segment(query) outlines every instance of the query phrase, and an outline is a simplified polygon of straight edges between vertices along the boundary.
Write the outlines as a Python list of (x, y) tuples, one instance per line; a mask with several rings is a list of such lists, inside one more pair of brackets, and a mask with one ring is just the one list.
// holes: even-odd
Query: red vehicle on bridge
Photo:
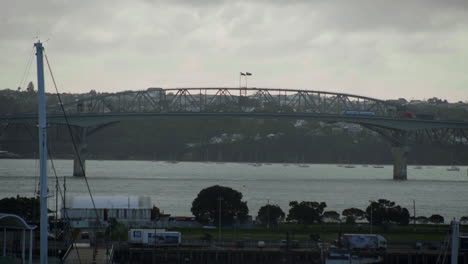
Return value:
[(408, 112), (397, 112), (397, 117), (402, 118), (416, 118), (416, 115), (414, 113)]

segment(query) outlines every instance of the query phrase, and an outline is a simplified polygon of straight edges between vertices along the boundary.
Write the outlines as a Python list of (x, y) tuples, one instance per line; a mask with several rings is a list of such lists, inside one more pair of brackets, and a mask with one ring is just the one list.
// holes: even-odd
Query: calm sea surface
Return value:
[[(289, 211), (288, 203), (293, 200), (324, 201), (329, 205), (326, 209), (340, 212), (346, 208), (355, 207), (363, 209), (368, 205), (369, 201), (384, 198), (394, 201), (413, 212), (413, 199), (416, 203), (416, 215), (442, 214), (446, 219), (468, 215), (468, 184), (467, 167), (460, 167), (460, 172), (451, 172), (440, 166), (425, 166), (421, 169), (408, 166), (408, 181), (392, 181), (392, 166), (388, 165), (383, 168), (364, 167), (357, 164), (355, 168), (346, 168), (328, 164), (312, 164), (308, 167), (300, 167), (294, 164), (267, 164), (257, 167), (244, 163), (219, 163), (183, 162), (175, 163), (144, 161), (95, 161), (91, 160), (86, 162), (88, 180), (94, 196), (150, 196), (153, 203), (165, 212), (174, 215), (191, 215), (190, 210), (192, 201), (203, 188), (217, 184), (231, 187), (243, 193), (245, 199), (248, 203), (250, 214), (257, 215), (259, 207), (269, 202), (280, 205), (284, 212)], [(19, 195), (31, 197), (38, 188), (39, 163), (35, 160), (16, 160), (0, 159), (0, 198)], [(55, 160), (55, 165), (62, 185), (65, 176), (67, 184), (67, 197), (78, 195), (88, 195), (84, 179), (71, 176), (73, 164), (72, 160)], [(55, 193), (55, 178), (49, 164), (49, 189)], [(49, 207), (55, 206), (54, 198), (49, 198)]]

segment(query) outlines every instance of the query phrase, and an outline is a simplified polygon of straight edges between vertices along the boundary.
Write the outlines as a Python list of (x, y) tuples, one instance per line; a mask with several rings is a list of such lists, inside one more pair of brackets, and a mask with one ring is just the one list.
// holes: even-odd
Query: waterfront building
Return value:
[(115, 218), (119, 222), (123, 223), (129, 226), (137, 226), (147, 224), (151, 222), (152, 210), (151, 198), (146, 196), (100, 196), (94, 197), (94, 206), (89, 196), (78, 196), (66, 201), (66, 207), (62, 209), (62, 216), (66, 219), (70, 220), (71, 226), (84, 228), (95, 225), (97, 221), (96, 218), (98, 217), (100, 223), (106, 225), (111, 218)]

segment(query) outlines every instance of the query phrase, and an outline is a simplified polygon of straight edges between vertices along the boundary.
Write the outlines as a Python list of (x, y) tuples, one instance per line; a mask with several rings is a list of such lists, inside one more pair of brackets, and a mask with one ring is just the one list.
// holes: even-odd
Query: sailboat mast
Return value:
[(33, 45), (36, 47), (37, 65), (38, 96), (38, 112), (39, 116), (38, 121), (39, 143), (40, 165), (40, 264), (48, 264), (48, 230), (47, 207), (48, 186), (47, 171), (47, 154), (46, 109), (44, 79), (43, 56), (43, 48), (42, 43), (39, 41)]

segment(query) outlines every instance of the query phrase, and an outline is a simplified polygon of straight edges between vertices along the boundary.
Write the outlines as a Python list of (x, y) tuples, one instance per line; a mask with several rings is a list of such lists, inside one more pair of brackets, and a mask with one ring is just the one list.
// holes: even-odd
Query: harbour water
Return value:
[[(422, 166), (422, 170), (409, 165), (407, 181), (392, 181), (392, 165), (387, 165), (382, 168), (358, 165), (353, 168), (340, 167), (334, 164), (311, 164), (301, 167), (296, 164), (263, 164), (259, 167), (244, 163), (188, 162), (175, 163), (147, 161), (105, 161), (89, 160), (86, 164), (88, 182), (94, 196), (150, 196), (154, 204), (166, 213), (177, 216), (189, 216), (191, 204), (201, 189), (217, 184), (231, 187), (241, 192), (249, 207), (251, 215), (256, 216), (259, 208), (267, 203), (278, 204), (287, 214), (289, 201), (325, 201), (328, 206), (325, 210), (334, 210), (341, 213), (343, 209), (354, 207), (365, 209), (371, 200), (382, 198), (391, 200), (404, 207), (408, 208), (413, 216), (413, 199), (415, 202), (417, 216), (443, 215), (447, 223), (452, 218), (468, 215), (468, 186), (467, 167), (460, 167), (460, 171), (446, 171), (447, 166)], [(37, 160), (0, 159), (0, 198), (19, 195), (24, 196), (33, 196), (38, 189), (39, 176), (39, 164)], [(72, 160), (54, 160), (60, 185), (63, 186), (63, 179), (66, 178), (67, 197), (88, 195), (84, 179), (71, 176), (73, 164)], [(52, 196), (55, 192), (56, 180), (49, 161), (49, 189)], [(55, 206), (55, 198), (51, 196), (49, 203), (50, 209)]]

